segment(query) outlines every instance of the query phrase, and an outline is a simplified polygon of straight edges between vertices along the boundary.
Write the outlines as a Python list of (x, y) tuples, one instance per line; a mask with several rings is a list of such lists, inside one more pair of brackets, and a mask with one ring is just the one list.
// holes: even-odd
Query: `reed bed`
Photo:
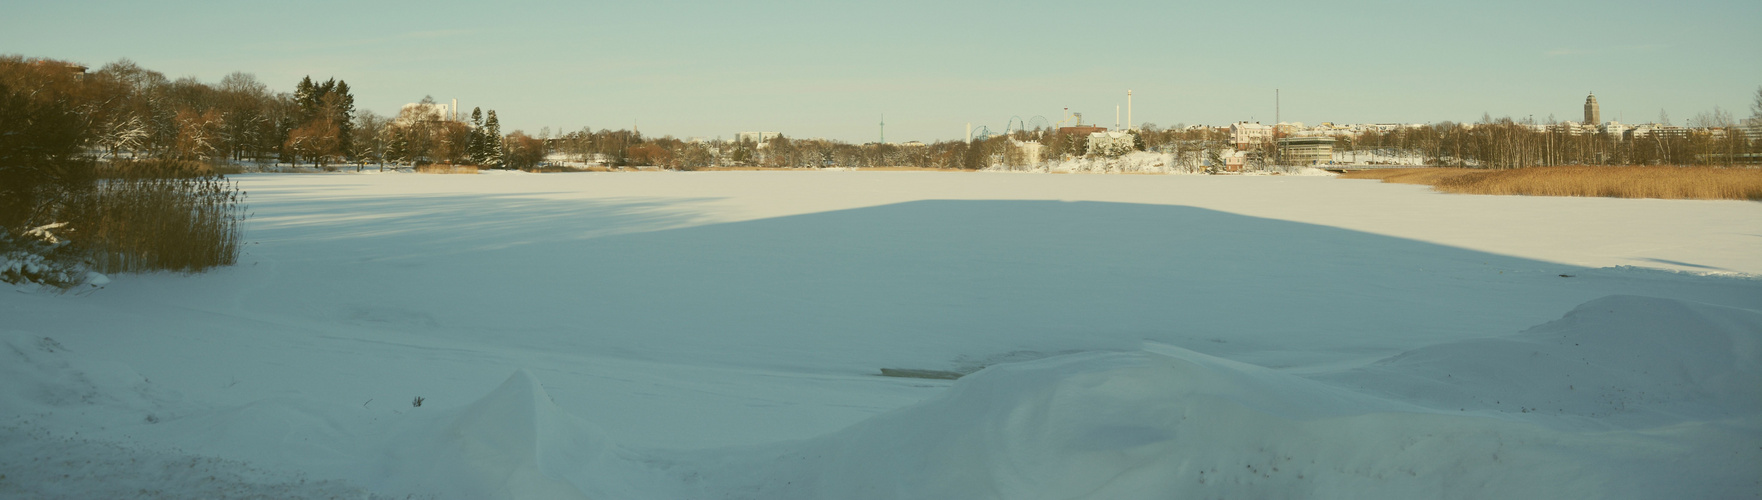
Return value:
[(1352, 179), (1379, 179), (1384, 182), (1429, 185), (1439, 192), (1470, 194), (1633, 198), (1727, 200), (1745, 200), (1762, 201), (1762, 169), (1750, 168), (1651, 166), (1552, 166), (1502, 170), (1490, 170), (1451, 168), (1424, 168), (1354, 171), (1340, 177)]
[(86, 250), (94, 269), (104, 273), (165, 270), (195, 272), (236, 262), (240, 248), (245, 193), (235, 183), (201, 165), (180, 162), (160, 161), (120, 164), (101, 169), (92, 190), (66, 209), (75, 227), (74, 241)]
[(414, 171), (418, 173), (429, 174), (475, 174), (479, 173), (479, 167), (470, 165), (433, 164), (426, 164), (414, 167)]

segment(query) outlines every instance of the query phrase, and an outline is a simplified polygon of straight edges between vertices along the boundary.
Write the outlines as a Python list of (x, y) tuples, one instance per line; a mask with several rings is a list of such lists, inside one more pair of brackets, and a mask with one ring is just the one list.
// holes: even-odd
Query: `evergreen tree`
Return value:
[(343, 81), (338, 81), (334, 92), (340, 97), (336, 100), (338, 108), (334, 111), (337, 122), (339, 151), (346, 158), (355, 159), (354, 131), (354, 99), (350, 92), (349, 86)]
[(294, 94), (295, 102), (303, 111), (314, 107), (316, 102), (315, 93), (315, 87), (309, 75), (307, 75), (298, 83)]
[(401, 131), (393, 131), (389, 146), (386, 154), (387, 158), (395, 163), (399, 163), (407, 161), (410, 155), (410, 147), (406, 132)]
[(291, 129), (303, 126), (309, 122), (317, 115), (321, 97), (319, 86), (312, 81), (309, 74), (297, 84), (294, 96), (294, 102), (296, 109)]
[(485, 160), (482, 165), (494, 168), (501, 168), (504, 164), (504, 154), (501, 134), (499, 130), (499, 121), (494, 110), (490, 110), (488, 114), (483, 137), (485, 142), (483, 146), (485, 153)]
[(470, 162), (477, 165), (483, 165), (486, 160), (484, 148), (485, 143), (484, 136), (484, 123), (481, 108), (474, 107), (471, 114), (472, 126), (467, 141), (467, 155)]

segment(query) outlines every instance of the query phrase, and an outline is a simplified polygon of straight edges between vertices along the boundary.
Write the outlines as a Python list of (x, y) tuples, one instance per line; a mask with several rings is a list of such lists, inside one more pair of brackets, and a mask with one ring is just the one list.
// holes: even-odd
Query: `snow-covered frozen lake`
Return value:
[[(238, 176), (253, 212), (239, 265), (200, 275), (120, 275), (104, 289), (76, 294), (0, 293), (0, 497), (229, 496), (429, 495), (446, 498), (1092, 498), (1755, 497), (1762, 488), (1762, 203), (1440, 195), (1424, 187), (1318, 177), (1075, 175), (909, 172), (719, 172), (447, 175), (270, 174)], [(979, 372), (956, 381), (878, 376), (881, 368)]]

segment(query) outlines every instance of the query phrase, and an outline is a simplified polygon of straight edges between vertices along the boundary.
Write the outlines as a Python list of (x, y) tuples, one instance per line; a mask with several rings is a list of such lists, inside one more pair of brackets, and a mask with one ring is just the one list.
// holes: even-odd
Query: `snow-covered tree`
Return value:
[(1118, 132), (1098, 132), (1090, 135), (1088, 142), (1088, 149), (1087, 154), (1112, 158), (1122, 156), (1135, 150), (1134, 136), (1130, 133)]
[(505, 155), (502, 140), (502, 136), (499, 130), (499, 121), (494, 110), (490, 110), (487, 114), (482, 136), (484, 141), (483, 147), (485, 160), (480, 164), (492, 168), (503, 168)]
[(486, 160), (484, 148), (485, 143), (484, 136), (484, 122), (481, 108), (475, 107), (471, 114), (472, 126), (467, 141), (466, 152), (469, 163), (483, 165)]

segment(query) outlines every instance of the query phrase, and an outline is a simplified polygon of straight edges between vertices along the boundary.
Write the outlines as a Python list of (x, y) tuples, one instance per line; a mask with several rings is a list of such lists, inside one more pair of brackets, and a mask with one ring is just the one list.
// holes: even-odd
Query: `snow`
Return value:
[[(202, 274), (117, 275), (87, 294), (0, 293), (0, 497), (77, 497), (794, 498), (1507, 497), (1732, 498), (1762, 493), (1762, 306), (1762, 243), (1743, 228), (1762, 227), (1762, 210), (1753, 202), (1461, 196), (1410, 186), (1306, 176), (1093, 176), (915, 172), (663, 172), (481, 175), (254, 174), (239, 176), (254, 212), (239, 265)], [(955, 381), (879, 376), (881, 369), (977, 372)]]

